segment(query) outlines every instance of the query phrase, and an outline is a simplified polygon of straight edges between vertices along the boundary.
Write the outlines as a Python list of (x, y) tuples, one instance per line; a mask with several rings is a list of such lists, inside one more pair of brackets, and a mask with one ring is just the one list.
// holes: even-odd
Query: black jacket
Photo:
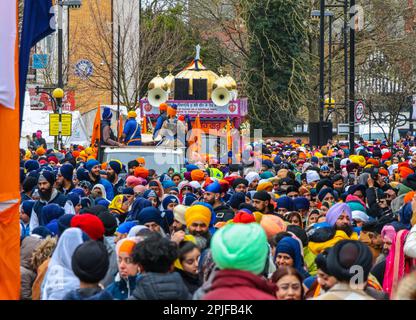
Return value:
[(368, 215), (374, 218), (378, 218), (392, 212), (390, 206), (385, 209), (381, 208), (378, 204), (377, 188), (373, 187), (375, 188), (367, 188), (366, 191), (366, 195), (369, 209), (367, 210)]
[(202, 286), (202, 281), (198, 275), (194, 275), (190, 273), (183, 270), (177, 269), (174, 270), (179, 273), (181, 276), (184, 283), (192, 295)]
[(191, 300), (192, 297), (178, 272), (164, 274), (158, 273), (146, 273), (137, 280), (136, 287), (132, 295), (128, 300)]

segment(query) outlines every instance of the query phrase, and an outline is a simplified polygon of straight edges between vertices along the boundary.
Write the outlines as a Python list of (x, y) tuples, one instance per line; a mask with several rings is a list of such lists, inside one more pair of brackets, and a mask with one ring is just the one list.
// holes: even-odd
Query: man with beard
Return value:
[(66, 195), (72, 191), (75, 187), (73, 181), (72, 182), (74, 168), (71, 164), (67, 163), (63, 165), (58, 169), (58, 170), (56, 182), (55, 184), (59, 192), (64, 193), (62, 194)]
[(330, 169), (328, 165), (324, 165), (322, 166), (321, 166), (319, 174), (321, 178), (321, 179), (325, 179), (330, 178)]
[(210, 204), (213, 208), (216, 215), (216, 222), (226, 222), (234, 218), (234, 212), (231, 207), (227, 206), (221, 199), (221, 186), (218, 181), (214, 181), (204, 187), (205, 192), (203, 196), (204, 202)]
[(120, 177), (119, 176), (119, 175), (122, 170), (122, 163), (118, 160), (111, 160), (108, 164), (106, 172), (107, 172), (107, 178), (109, 182), (113, 185), (114, 195), (115, 196), (121, 194), (125, 184), (125, 180)]
[(352, 225), (352, 212), (350, 208), (347, 204), (343, 203), (337, 203), (331, 207), (326, 216), (326, 222), (337, 230), (343, 231), (349, 238), (353, 239), (353, 236), (357, 241), (358, 235), (354, 231)]
[(198, 203), (186, 209), (185, 216), (185, 220), (187, 229), (189, 234), (194, 236), (196, 240), (197, 244), (201, 249), (201, 260), (203, 256), (203, 250), (208, 249), (210, 245), (211, 235), (209, 228), (211, 224), (212, 215), (211, 206), (200, 203)]
[(252, 199), (253, 205), (257, 211), (263, 214), (274, 214), (273, 206), (271, 203), (271, 197), (269, 193), (265, 191), (259, 191), (254, 194)]
[(65, 209), (65, 214), (75, 214), (74, 208), (71, 202), (67, 198), (66, 196), (59, 192), (53, 187), (55, 182), (55, 174), (50, 171), (44, 170), (40, 172), (38, 180), (38, 190), (40, 197), (40, 199), (36, 201), (33, 207), (31, 216), (29, 224), (31, 230), (33, 230), (40, 225), (42, 208), (48, 204), (56, 204)]
[(106, 199), (110, 201), (114, 198), (114, 192), (112, 184), (107, 180), (100, 177), (100, 164), (97, 160), (93, 159), (86, 161), (85, 168), (88, 170), (89, 174), (89, 179), (93, 186), (97, 184), (101, 184), (104, 186), (106, 193)]

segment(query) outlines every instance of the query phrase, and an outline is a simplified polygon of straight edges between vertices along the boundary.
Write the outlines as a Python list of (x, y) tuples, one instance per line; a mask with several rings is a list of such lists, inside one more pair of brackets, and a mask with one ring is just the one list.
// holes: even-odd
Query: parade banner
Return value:
[[(195, 117), (199, 114), (201, 118), (206, 117), (210, 117), (233, 116), (243, 117), (247, 115), (248, 111), (248, 99), (240, 99), (238, 100), (232, 101), (228, 104), (222, 107), (215, 105), (211, 100), (203, 101), (196, 100), (184, 101), (179, 101), (171, 100), (166, 102), (169, 104), (177, 104), (178, 108), (178, 115), (184, 115), (188, 114), (192, 117)], [(148, 116), (159, 116), (159, 108), (150, 105), (147, 99), (143, 99), (141, 102), (141, 107), (144, 114)]]

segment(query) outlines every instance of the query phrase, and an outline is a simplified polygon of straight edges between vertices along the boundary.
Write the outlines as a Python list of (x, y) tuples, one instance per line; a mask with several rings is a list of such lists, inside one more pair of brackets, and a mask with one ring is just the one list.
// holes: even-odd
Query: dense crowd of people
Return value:
[(21, 151), (21, 299), (45, 300), (60, 299), (74, 300), (223, 299), (301, 300), (306, 299), (330, 300), (351, 299), (367, 300), (416, 299), (416, 274), (413, 270), (416, 254), (416, 149), (413, 142), (403, 139), (392, 146), (382, 142), (359, 144), (353, 153), (336, 142), (317, 148), (299, 142), (261, 141), (247, 145), (243, 152), (248, 160), (241, 164), (222, 164), (212, 156), (189, 161), (181, 172), (158, 172), (158, 168), (148, 168), (143, 158), (133, 158), (127, 164), (115, 159), (102, 164), (96, 160), (96, 149), (72, 145), (69, 151), (46, 150), (43, 146)]

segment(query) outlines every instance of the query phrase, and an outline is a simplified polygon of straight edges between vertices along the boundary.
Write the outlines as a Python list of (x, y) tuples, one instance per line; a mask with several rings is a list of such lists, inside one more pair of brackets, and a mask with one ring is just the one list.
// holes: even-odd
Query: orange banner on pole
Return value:
[(97, 139), (99, 140), (102, 138), (100, 137), (101, 131), (101, 111), (100, 104), (98, 104), (98, 106), (94, 122), (93, 127), (91, 142), (91, 145), (94, 146), (94, 143), (95, 145)]
[(123, 123), (122, 118), (123, 117), (119, 116), (118, 127), (118, 140), (120, 141), (121, 138), (123, 133)]
[(146, 134), (148, 130), (147, 127), (147, 117), (145, 116), (143, 116), (142, 125), (141, 132), (142, 134)]
[(195, 120), (194, 127), (195, 125), (196, 133), (197, 140), (196, 142), (197, 146), (196, 151), (199, 153), (201, 153), (202, 147), (202, 137), (201, 132), (202, 128), (200, 120), (200, 118), (199, 114), (198, 114)]

